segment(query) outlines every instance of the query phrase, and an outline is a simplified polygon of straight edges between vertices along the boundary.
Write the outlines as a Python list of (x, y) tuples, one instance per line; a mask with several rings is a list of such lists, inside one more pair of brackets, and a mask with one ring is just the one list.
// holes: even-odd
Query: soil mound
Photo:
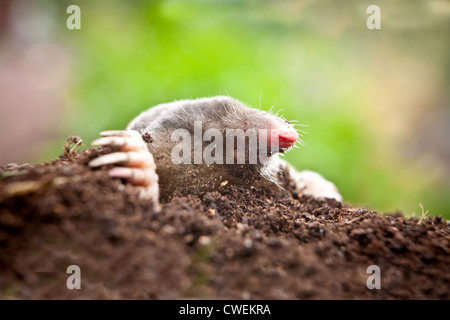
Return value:
[[(119, 180), (109, 178), (105, 168), (93, 170), (87, 166), (88, 161), (102, 153), (105, 149), (92, 149), (76, 152), (67, 150), (57, 161), (36, 165), (11, 165), (0, 167), (0, 299), (181, 299), (185, 298), (232, 299), (450, 299), (450, 226), (441, 217), (430, 217), (421, 221), (405, 218), (400, 214), (386, 215), (330, 200), (319, 200), (287, 190), (281, 198), (253, 188), (244, 189), (228, 185), (219, 190), (198, 196), (176, 197), (164, 205), (161, 212), (155, 213), (150, 206)], [(68, 290), (66, 268), (75, 264), (81, 269), (81, 290)], [(371, 264), (379, 266), (381, 273), (381, 289), (369, 290), (365, 284), (371, 274), (366, 271)]]

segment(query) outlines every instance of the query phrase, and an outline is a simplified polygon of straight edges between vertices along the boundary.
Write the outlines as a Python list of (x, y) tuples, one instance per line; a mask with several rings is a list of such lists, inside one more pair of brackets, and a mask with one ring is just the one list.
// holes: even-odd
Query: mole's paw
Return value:
[(111, 177), (127, 179), (130, 184), (139, 188), (141, 198), (150, 200), (154, 202), (156, 211), (159, 209), (159, 197), (158, 176), (156, 173), (156, 165), (153, 157), (139, 132), (133, 130), (113, 131), (106, 131), (99, 133), (102, 137), (92, 142), (93, 146), (111, 146), (118, 147), (120, 151), (100, 156), (89, 162), (89, 166), (95, 167), (112, 164), (119, 166), (113, 168), (108, 172)]
[(291, 173), (291, 178), (295, 183), (297, 188), (301, 193), (306, 195), (310, 195), (316, 198), (331, 198), (336, 200), (342, 202), (343, 199), (336, 186), (331, 182), (327, 180), (319, 174), (315, 172), (311, 171), (301, 171), (294, 174)]

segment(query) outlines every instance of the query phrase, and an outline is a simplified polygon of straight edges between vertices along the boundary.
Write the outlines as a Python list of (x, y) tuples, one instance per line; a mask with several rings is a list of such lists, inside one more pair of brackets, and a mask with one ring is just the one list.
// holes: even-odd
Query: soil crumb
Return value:
[[(105, 152), (104, 148), (79, 151), (67, 150), (58, 160), (38, 165), (9, 165), (0, 167), (0, 299), (286, 299), (450, 299), (450, 226), (442, 217), (428, 217), (419, 224), (417, 218), (405, 218), (399, 213), (387, 215), (330, 200), (319, 200), (286, 190), (281, 198), (253, 188), (239, 188), (226, 183), (218, 190), (198, 196), (174, 197), (170, 202), (163, 204), (161, 212), (155, 213), (151, 205), (139, 199), (133, 189), (118, 179), (111, 179), (107, 174), (107, 168), (93, 170), (87, 166), (88, 161)], [(81, 271), (81, 290), (68, 290), (66, 283), (68, 278), (67, 267), (78, 265)], [(366, 271), (371, 264), (380, 267), (381, 289), (368, 289), (367, 282), (372, 273)]]

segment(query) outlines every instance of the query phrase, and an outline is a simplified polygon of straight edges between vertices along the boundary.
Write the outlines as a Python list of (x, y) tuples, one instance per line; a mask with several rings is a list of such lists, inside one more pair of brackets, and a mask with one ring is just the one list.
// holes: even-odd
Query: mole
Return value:
[(280, 156), (301, 142), (295, 125), (274, 113), (250, 107), (235, 99), (227, 96), (216, 96), (189, 100), (180, 100), (155, 106), (141, 113), (129, 123), (125, 130), (112, 130), (101, 132), (101, 137), (91, 143), (95, 146), (112, 146), (118, 151), (97, 157), (88, 163), (92, 167), (114, 165), (109, 171), (110, 177), (121, 178), (138, 190), (141, 198), (153, 202), (155, 210), (160, 210), (160, 203), (165, 203), (175, 196), (198, 195), (234, 185), (246, 188), (264, 188), (276, 192), (292, 185), (299, 195), (305, 194), (318, 198), (331, 198), (342, 202), (342, 197), (335, 185), (317, 173), (308, 170), (298, 171)]

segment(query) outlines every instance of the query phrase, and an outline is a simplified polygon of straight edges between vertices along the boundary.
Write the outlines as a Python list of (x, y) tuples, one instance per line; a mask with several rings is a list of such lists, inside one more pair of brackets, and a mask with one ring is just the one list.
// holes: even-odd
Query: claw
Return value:
[(131, 151), (129, 152), (118, 152), (104, 155), (97, 158), (89, 162), (89, 166), (94, 167), (111, 164), (122, 164), (134, 167), (150, 167), (150, 168), (154, 167), (154, 163), (153, 159), (148, 151), (141, 152)]
[(99, 133), (102, 137), (92, 142), (92, 145), (99, 146), (111, 146), (118, 147), (120, 151), (101, 156), (89, 162), (89, 166), (93, 167), (97, 167), (105, 165), (120, 165), (109, 170), (109, 176), (117, 178), (123, 178), (127, 180), (129, 184), (136, 186), (139, 190), (140, 197), (152, 201), (154, 205), (155, 210), (158, 211), (160, 207), (158, 202), (159, 198), (158, 176), (156, 173), (156, 165), (153, 158), (139, 132), (132, 130), (110, 130)]
[(108, 174), (112, 177), (121, 178), (125, 178), (131, 183), (137, 185), (148, 186), (154, 184), (158, 182), (158, 177), (154, 170), (144, 169), (127, 168), (123, 167), (118, 167), (110, 170)]
[(92, 145), (97, 146), (104, 146), (108, 145), (117, 147), (121, 147), (122, 152), (123, 151), (134, 151), (147, 148), (146, 147), (145, 143), (141, 138), (140, 140), (129, 137), (124, 136), (122, 137), (117, 137), (107, 136), (109, 137), (104, 137), (97, 139), (92, 142)]
[(125, 163), (128, 161), (128, 157), (126, 153), (116, 152), (118, 153), (113, 153), (104, 155), (97, 158), (89, 162), (89, 166), (94, 167), (111, 164), (118, 164)]
[(103, 137), (108, 137), (112, 136), (119, 137), (131, 137), (140, 140), (142, 139), (142, 137), (140, 133), (134, 130), (108, 130), (100, 132), (100, 135)]

